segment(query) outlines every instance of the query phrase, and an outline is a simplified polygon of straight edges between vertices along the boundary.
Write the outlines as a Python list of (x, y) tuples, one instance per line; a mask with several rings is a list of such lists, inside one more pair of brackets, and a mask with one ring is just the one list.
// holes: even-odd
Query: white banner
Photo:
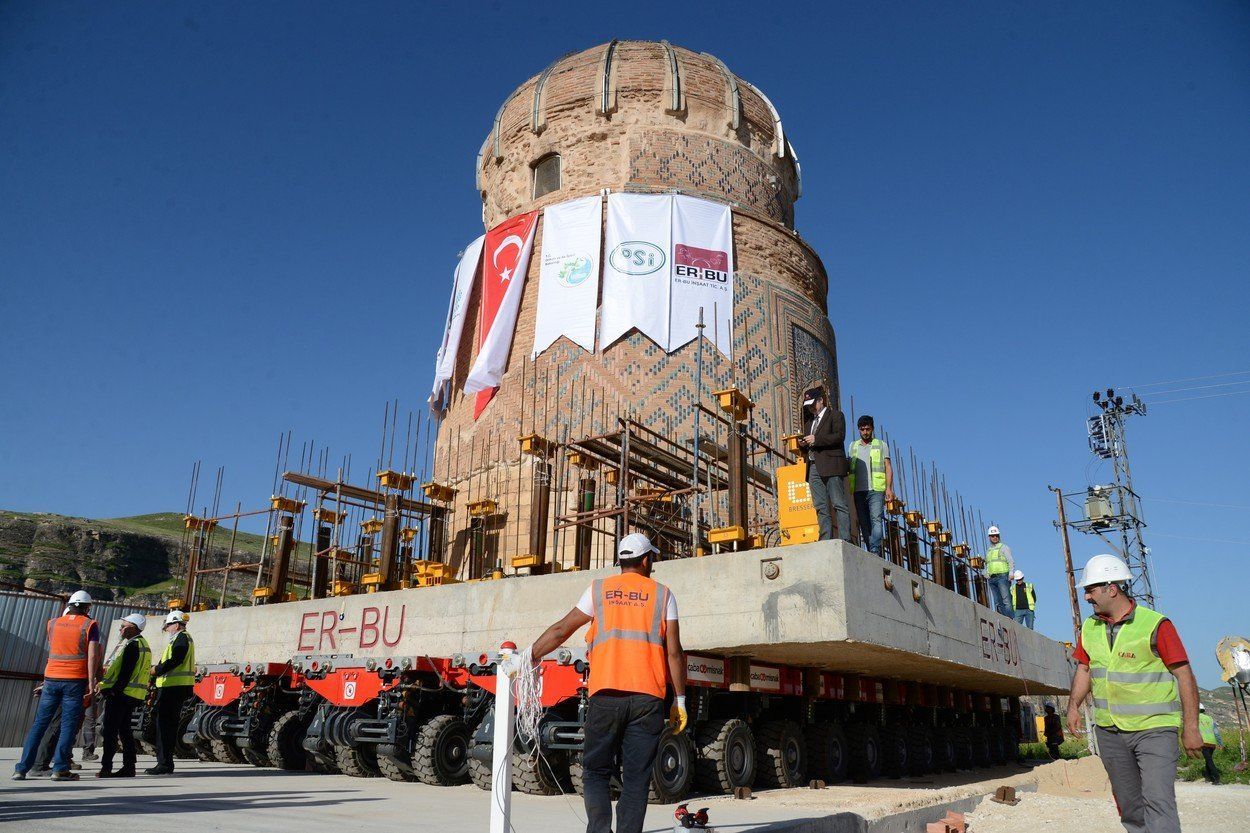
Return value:
[(532, 355), (537, 356), (563, 335), (589, 352), (594, 352), (596, 308), (599, 288), (602, 199), (599, 195), (547, 206), (544, 210), (535, 334)]
[(465, 320), (465, 313), (479, 263), (485, 235), (481, 235), (467, 246), (454, 272), (452, 293), (443, 338), (436, 357), (435, 377), (429, 403), (435, 410), (442, 411), (446, 409), (446, 395), (449, 391), (448, 384), (453, 374)]
[[(506, 221), (489, 232), (487, 237), (499, 237), (503, 228), (503, 237), (499, 243), (491, 242), (488, 248), (494, 270), (484, 267), (483, 273), (484, 281), (494, 271), (499, 271), (507, 288), (464, 385), (467, 394), (489, 390), (499, 385), (507, 365), (526, 279), (526, 274), (537, 224), (536, 211)], [(522, 243), (517, 240), (517, 235), (505, 233), (519, 224), (523, 226), (526, 222), (530, 225)], [(511, 248), (518, 248), (514, 264), (507, 252)], [(485, 405), (485, 401), (479, 401), (475, 417)]]
[(672, 215), (672, 277), (670, 334), (668, 351), (672, 352), (695, 339), (699, 333), (697, 326), (702, 308), (704, 325), (703, 335), (727, 357), (732, 359), (734, 293), (732, 233), (732, 213), (729, 206), (688, 196), (675, 196)]
[(600, 330), (600, 348), (605, 349), (631, 329), (636, 328), (663, 349), (668, 350), (671, 264), (672, 196), (618, 193), (609, 194), (603, 268), (603, 293)]

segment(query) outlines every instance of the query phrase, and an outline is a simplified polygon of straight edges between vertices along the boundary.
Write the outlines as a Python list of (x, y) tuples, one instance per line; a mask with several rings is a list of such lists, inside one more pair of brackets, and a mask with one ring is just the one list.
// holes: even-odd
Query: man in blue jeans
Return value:
[(836, 405), (831, 405), (829, 396), (822, 384), (814, 384), (804, 393), (803, 408), (805, 419), (803, 431), (797, 442), (804, 451), (804, 458), (807, 465), (807, 479), (818, 520), (820, 540), (832, 540), (835, 536), (852, 544), (850, 516), (846, 493), (846, 479), (848, 464), (844, 449), (845, 437), (845, 417)]
[(885, 501), (893, 499), (893, 475), (888, 446), (881, 440), (874, 437), (875, 424), (871, 416), (863, 415), (856, 421), (860, 436), (858, 441), (853, 440), (848, 454), (849, 468), (849, 485), (854, 497), (859, 531), (861, 536), (867, 543), (869, 550), (878, 556), (882, 556), (882, 542), (884, 534), (884, 515)]
[(985, 569), (991, 597), (991, 604), (1000, 614), (1014, 619), (1014, 605), (1011, 599), (1011, 575), (1015, 569), (1012, 553), (1009, 547), (1001, 542), (1000, 529), (995, 525), (988, 527), (987, 534), (990, 544), (985, 555)]
[(34, 765), (42, 738), (58, 706), (60, 710), (60, 736), (52, 764), (54, 781), (78, 780), (78, 775), (69, 768), (71, 752), (84, 710), (92, 701), (100, 660), (99, 627), (88, 615), (92, 599), (84, 590), (71, 595), (66, 614), (47, 623), (49, 652), (39, 704), (34, 722), (25, 741), (22, 756), (15, 768), (12, 780), (25, 780), (26, 774)]

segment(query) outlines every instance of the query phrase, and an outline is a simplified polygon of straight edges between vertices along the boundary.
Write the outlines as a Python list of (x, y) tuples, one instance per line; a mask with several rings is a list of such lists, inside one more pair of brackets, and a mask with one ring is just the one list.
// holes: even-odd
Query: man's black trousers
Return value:
[(158, 733), (157, 742), (157, 766), (172, 769), (174, 764), (173, 751), (178, 741), (177, 734), (180, 715), (184, 702), (192, 692), (192, 686), (172, 686), (158, 689), (156, 704)]
[(136, 766), (136, 744), (131, 725), (132, 713), (140, 701), (120, 693), (107, 695), (104, 708), (103, 729), (102, 770), (110, 770), (119, 745), (122, 753), (122, 769), (134, 773)]
[(610, 780), (620, 762), (622, 787), (616, 810), (616, 833), (638, 833), (642, 830), (647, 804), (649, 781), (660, 738), (665, 727), (664, 700), (645, 694), (611, 695), (600, 693), (590, 698), (584, 729), (583, 765), (584, 799), (588, 820), (587, 833), (609, 833), (613, 830), (610, 791)]

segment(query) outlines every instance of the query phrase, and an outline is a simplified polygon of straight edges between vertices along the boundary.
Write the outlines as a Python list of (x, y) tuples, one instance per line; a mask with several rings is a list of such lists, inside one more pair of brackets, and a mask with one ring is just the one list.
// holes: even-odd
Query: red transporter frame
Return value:
[(484, 691), (467, 689), (468, 672), (454, 667), (449, 659), (421, 656), (388, 657), (359, 659), (348, 656), (308, 656), (294, 664), (305, 686), (319, 698), (302, 745), (319, 765), (362, 777), (385, 775), (393, 780), (449, 785), (468, 781), (469, 774), (466, 756), (471, 730), (488, 698)]
[[(751, 786), (790, 787), (804, 785), (810, 777), (832, 782), (851, 777), (858, 781), (995, 764), (1015, 759), (1019, 699), (969, 693), (918, 682), (889, 680), (753, 661), (748, 658), (687, 655), (687, 706), (690, 730), (680, 737), (664, 731), (650, 785), (651, 800), (660, 804), (681, 801), (693, 788), (720, 793)], [(537, 739), (518, 738), (513, 753), (514, 787), (526, 792), (553, 793), (566, 777), (580, 793), (582, 728), (585, 714), (588, 665), (583, 650), (562, 649), (543, 659), (541, 698), (545, 712)], [(489, 788), (493, 712), (481, 722), (469, 753), (475, 783)], [(472, 661), (459, 654), (453, 662), (468, 669), (472, 683), (494, 694), (498, 652), (485, 652)], [(535, 740), (541, 755), (533, 755)]]
[(258, 766), (303, 770), (307, 763), (301, 743), (308, 721), (306, 698), (299, 676), (293, 673), (291, 663), (258, 662), (203, 664), (196, 668), (195, 696), (197, 701), (194, 713), (183, 734), (183, 741), (193, 746), (201, 759), (232, 763), (248, 762)]

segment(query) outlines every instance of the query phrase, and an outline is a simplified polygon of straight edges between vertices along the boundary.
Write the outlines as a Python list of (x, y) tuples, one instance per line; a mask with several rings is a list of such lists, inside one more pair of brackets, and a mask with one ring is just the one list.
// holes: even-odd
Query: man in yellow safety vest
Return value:
[(1010, 598), (1010, 577), (1015, 568), (1011, 550), (1008, 546), (1002, 543), (1000, 531), (996, 525), (991, 525), (987, 530), (987, 536), (990, 544), (985, 555), (985, 570), (993, 607), (1001, 614), (1014, 619), (1014, 607)]
[(1015, 570), (1012, 574), (1012, 598), (1014, 619), (1019, 623), (1030, 629), (1034, 629), (1034, 619), (1036, 604), (1036, 595), (1033, 583), (1025, 581), (1023, 571)]
[(1206, 712), (1205, 705), (1200, 704), (1198, 722), (1203, 744), (1202, 752), (1205, 762), (1205, 777), (1213, 784), (1220, 784), (1220, 773), (1213, 760), (1214, 750), (1223, 745), (1218, 729), (1212, 717)]
[[(102, 766), (96, 777), (134, 777), (136, 773), (136, 743), (131, 727), (131, 719), (134, 708), (146, 699), (151, 671), (151, 655), (149, 647), (141, 632), (146, 620), (142, 614), (134, 613), (122, 618), (119, 627), (122, 640), (106, 668), (100, 687), (100, 693), (105, 701)], [(112, 765), (119, 743), (122, 751), (122, 769), (113, 770)]]
[(183, 704), (193, 691), (195, 659), (194, 643), (186, 629), (188, 615), (179, 609), (168, 613), (163, 628), (167, 635), (167, 642), (160, 661), (153, 669), (157, 691), (156, 704), (157, 728), (157, 765), (145, 770), (145, 774), (156, 775), (170, 774), (174, 771), (173, 752), (178, 740), (177, 736)]
[(868, 415), (863, 415), (856, 421), (860, 436), (860, 441), (852, 440), (847, 456), (849, 463), (848, 485), (854, 499), (860, 536), (867, 542), (870, 551), (881, 557), (885, 518), (885, 502), (894, 498), (893, 473), (888, 444), (874, 437), (874, 419)]
[(1175, 795), (1178, 737), (1187, 754), (1196, 758), (1203, 746), (1198, 719), (1198, 689), (1188, 658), (1174, 626), (1164, 615), (1136, 603), (1127, 592), (1133, 576), (1124, 561), (1114, 555), (1096, 555), (1086, 564), (1079, 583), (1095, 614), (1084, 621), (1074, 654), (1077, 665), (1072, 684), (1067, 719), (1068, 729), (1075, 734), (1081, 727), (1080, 705), (1092, 691), (1097, 748), (1111, 783), (1123, 826), (1130, 833), (1181, 833)]

